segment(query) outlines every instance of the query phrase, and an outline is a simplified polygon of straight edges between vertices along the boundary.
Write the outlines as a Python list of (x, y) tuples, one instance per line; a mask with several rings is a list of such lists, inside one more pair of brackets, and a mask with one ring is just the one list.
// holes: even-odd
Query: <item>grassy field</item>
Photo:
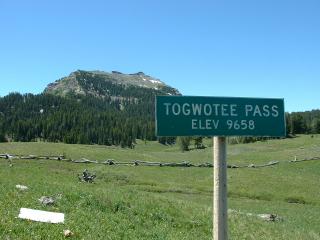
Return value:
[[(8, 161), (0, 158), (0, 239), (64, 239), (63, 230), (70, 229), (74, 234), (73, 239), (212, 239), (212, 168), (189, 168), (114, 166), (74, 164), (75, 163), (43, 160), (13, 160), (13, 167), (9, 167)], [(289, 160), (320, 156), (320, 135), (313, 136), (300, 136), (294, 139), (277, 140), (228, 146), (228, 164), (237, 164), (264, 163), (274, 160), (280, 161), (279, 165), (263, 168), (228, 169), (228, 194), (229, 208), (246, 213), (273, 213), (283, 217), (283, 222), (266, 222), (256, 217), (237, 214), (229, 214), (229, 239), (288, 239), (299, 240), (320, 239), (320, 161), (312, 161), (289, 164)], [(115, 159), (120, 161), (139, 160), (174, 162), (188, 161), (194, 163), (212, 162), (211, 141), (207, 140), (208, 149), (200, 150), (193, 150), (181, 153), (177, 146), (164, 146), (154, 142), (138, 142), (136, 149), (123, 149), (116, 147), (77, 145), (70, 145), (54, 143), (0, 143), (0, 153), (21, 154), (64, 154), (71, 159), (85, 158), (97, 160)], [(65, 224), (37, 223), (16, 218), (21, 207), (60, 212), (65, 213)], [(97, 174), (97, 178), (94, 184), (79, 183), (76, 175), (86, 169)], [(54, 206), (43, 206), (37, 201), (42, 195), (51, 196), (61, 195)], [(15, 188), (16, 183), (30, 187), (27, 191), (20, 191)]]

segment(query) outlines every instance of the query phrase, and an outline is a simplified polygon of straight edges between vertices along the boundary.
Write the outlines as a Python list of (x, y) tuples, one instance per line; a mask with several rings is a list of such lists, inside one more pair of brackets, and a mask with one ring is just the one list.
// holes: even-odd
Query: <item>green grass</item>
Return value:
[[(76, 234), (71, 239), (212, 239), (212, 168), (190, 168), (111, 166), (90, 164), (86, 165), (44, 160), (14, 160), (11, 169), (6, 159), (0, 159), (0, 239), (64, 239), (63, 230), (69, 229)], [(228, 146), (228, 163), (235, 164), (265, 163), (272, 160), (282, 161), (279, 165), (263, 168), (228, 169), (228, 194), (229, 208), (243, 212), (258, 213), (276, 213), (284, 219), (280, 222), (265, 222), (255, 217), (238, 214), (229, 214), (229, 239), (320, 239), (320, 190), (319, 186), (320, 168), (320, 161), (289, 163), (296, 155), (298, 159), (307, 157), (320, 156), (320, 135), (313, 137), (301, 136), (297, 138)], [(177, 146), (164, 146), (154, 142), (138, 142), (136, 149), (126, 149), (93, 145), (70, 145), (55, 143), (0, 143), (0, 153), (23, 154), (63, 154), (72, 159), (85, 158), (97, 160), (115, 159), (120, 161), (139, 160), (174, 162), (188, 161), (193, 163), (212, 162), (212, 147), (201, 150), (193, 150), (182, 153)], [(57, 224), (37, 223), (16, 218), (21, 207), (61, 212), (65, 213), (65, 224)], [(96, 184), (79, 183), (76, 176), (86, 168), (97, 174)], [(44, 195), (56, 196), (62, 194), (54, 206), (42, 206), (37, 199)], [(16, 184), (28, 185), (29, 190), (22, 192), (14, 188)], [(205, 145), (211, 145), (211, 140), (207, 139)]]

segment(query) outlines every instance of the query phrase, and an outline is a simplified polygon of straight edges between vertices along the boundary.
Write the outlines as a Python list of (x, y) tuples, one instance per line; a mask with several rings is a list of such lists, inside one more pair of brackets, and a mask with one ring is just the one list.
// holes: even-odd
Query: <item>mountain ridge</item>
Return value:
[(120, 87), (124, 89), (131, 88), (139, 88), (155, 90), (160, 94), (169, 95), (181, 95), (181, 93), (176, 89), (166, 84), (159, 79), (149, 76), (142, 72), (127, 74), (122, 73), (118, 71), (107, 72), (98, 70), (90, 71), (78, 70), (69, 74), (69, 76), (61, 78), (52, 83), (48, 84), (43, 93), (58, 95), (61, 96), (65, 96), (71, 93), (78, 95), (91, 95), (102, 98), (108, 96), (110, 97), (119, 95), (119, 90), (115, 91)]
[(38, 141), (61, 142), (73, 144), (85, 144), (116, 145), (133, 148), (137, 139), (146, 140), (156, 140), (154, 115), (155, 95), (180, 95), (179, 91), (167, 85), (163, 82), (141, 72), (126, 74), (116, 71), (109, 73), (101, 71), (88, 71), (78, 70), (61, 79), (49, 84), (41, 94), (26, 94), (12, 93), (0, 99), (0, 141)]

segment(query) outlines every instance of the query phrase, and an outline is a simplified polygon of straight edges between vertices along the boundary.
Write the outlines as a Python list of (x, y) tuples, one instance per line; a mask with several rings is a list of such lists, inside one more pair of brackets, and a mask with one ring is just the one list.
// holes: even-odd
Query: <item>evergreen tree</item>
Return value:
[(307, 133), (308, 128), (307, 127), (306, 122), (302, 115), (298, 113), (297, 114), (293, 114), (291, 117), (292, 131), (293, 134), (298, 134)]
[(177, 140), (178, 143), (181, 151), (183, 152), (185, 151), (189, 151), (190, 141), (191, 143), (191, 137), (178, 137)]
[(196, 149), (203, 149), (204, 148), (203, 141), (203, 137), (195, 137), (194, 140), (194, 145)]
[(312, 126), (312, 133), (319, 134), (320, 134), (320, 119), (314, 119)]

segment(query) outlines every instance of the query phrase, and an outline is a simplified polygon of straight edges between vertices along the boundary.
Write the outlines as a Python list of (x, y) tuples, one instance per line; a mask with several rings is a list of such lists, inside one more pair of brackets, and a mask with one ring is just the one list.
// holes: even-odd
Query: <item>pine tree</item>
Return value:
[(191, 137), (178, 137), (177, 140), (178, 143), (181, 151), (183, 152), (185, 151), (189, 151), (190, 141), (191, 143)]

